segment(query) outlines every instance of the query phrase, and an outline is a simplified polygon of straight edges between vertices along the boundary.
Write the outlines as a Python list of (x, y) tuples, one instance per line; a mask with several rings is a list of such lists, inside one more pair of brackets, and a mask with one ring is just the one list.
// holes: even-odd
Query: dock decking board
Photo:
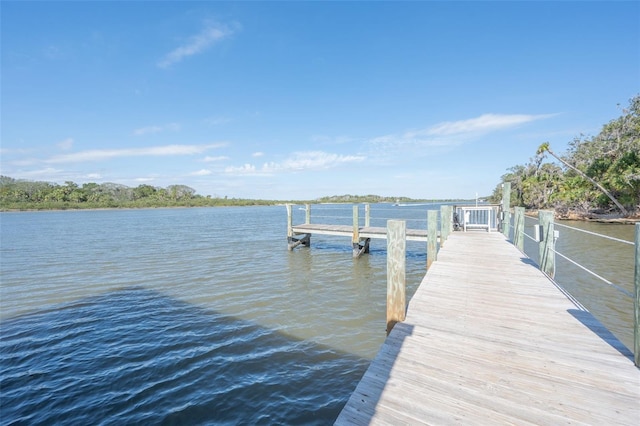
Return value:
[(499, 233), (473, 232), (451, 234), (408, 305), (406, 321), (396, 324), (336, 421), (336, 425), (403, 424), (466, 424), (481, 425), (514, 424), (557, 425), (561, 424), (640, 425), (640, 370), (634, 366), (631, 352), (591, 315), (569, 300), (538, 268)]
[[(351, 237), (354, 229), (352, 225), (336, 225), (314, 224), (303, 224), (299, 225), (293, 225), (291, 229), (294, 233), (299, 234), (309, 233), (310, 234), (317, 234), (347, 236)], [(369, 238), (386, 239), (387, 227), (359, 227), (359, 236), (362, 238)], [(427, 229), (406, 229), (406, 239), (410, 241), (427, 241)]]

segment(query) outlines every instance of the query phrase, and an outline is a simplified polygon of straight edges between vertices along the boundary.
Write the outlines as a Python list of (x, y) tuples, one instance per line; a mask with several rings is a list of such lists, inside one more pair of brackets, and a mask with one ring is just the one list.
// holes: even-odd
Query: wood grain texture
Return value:
[(549, 425), (572, 424), (607, 425), (640, 425), (640, 370), (634, 366), (632, 353), (589, 313), (577, 306), (501, 233), (471, 232), (453, 232), (409, 303), (405, 321), (396, 324), (336, 421), (337, 425), (465, 424), (476, 425)]
[[(305, 233), (331, 235), (353, 237), (354, 227), (350, 225), (306, 224), (292, 225), (292, 233), (303, 234)], [(365, 227), (358, 227), (359, 238), (367, 238), (386, 239), (388, 230), (384, 227)], [(409, 241), (427, 241), (427, 229), (412, 229), (406, 228), (406, 239)]]

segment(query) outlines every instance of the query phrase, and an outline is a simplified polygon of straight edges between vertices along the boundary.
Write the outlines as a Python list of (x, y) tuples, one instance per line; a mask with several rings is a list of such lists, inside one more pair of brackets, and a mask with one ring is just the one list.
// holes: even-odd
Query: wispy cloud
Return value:
[(203, 169), (190, 173), (191, 176), (206, 176), (212, 174), (212, 171), (207, 169)]
[(231, 174), (260, 175), (273, 174), (283, 172), (330, 169), (345, 164), (363, 162), (367, 157), (356, 155), (344, 155), (327, 153), (320, 151), (310, 151), (306, 152), (298, 152), (294, 153), (288, 158), (281, 162), (272, 162), (264, 163), (260, 169), (253, 165), (248, 163), (238, 167), (226, 167), (225, 172)]
[(70, 154), (58, 155), (52, 157), (44, 161), (44, 163), (52, 164), (61, 163), (71, 163), (95, 161), (101, 161), (121, 157), (152, 156), (167, 156), (200, 154), (208, 150), (225, 146), (224, 142), (218, 144), (196, 145), (171, 145), (141, 148), (116, 149), (108, 150), (89, 150)]
[(423, 129), (408, 131), (402, 134), (392, 134), (376, 137), (369, 140), (371, 156), (377, 157), (379, 161), (389, 161), (394, 154), (408, 151), (420, 155), (426, 155), (436, 149), (440, 150), (455, 147), (492, 132), (514, 128), (520, 125), (555, 116), (555, 114), (532, 115), (520, 114), (484, 114), (477, 117), (463, 120), (442, 122)]
[(264, 152), (254, 152), (253, 154), (252, 152), (252, 157), (256, 158), (264, 156)]
[(170, 124), (160, 125), (148, 126), (136, 129), (132, 133), (137, 136), (149, 134), (157, 133), (165, 131), (177, 131), (181, 128), (180, 124), (176, 123), (168, 123)]
[(205, 123), (212, 126), (216, 126), (228, 123), (232, 121), (230, 118), (224, 117), (211, 117), (204, 119), (204, 123)]
[(199, 33), (191, 37), (182, 45), (171, 51), (160, 60), (157, 65), (161, 68), (167, 68), (176, 63), (177, 63), (190, 56), (198, 54), (220, 41), (236, 33), (240, 28), (240, 24), (234, 23), (229, 25), (213, 23), (208, 23), (204, 29)]
[(229, 157), (225, 156), (207, 156), (201, 161), (204, 162), (217, 162), (222, 161), (229, 160)]
[(69, 150), (73, 147), (74, 141), (72, 138), (68, 138), (62, 141), (57, 144), (58, 148), (59, 148), (66, 151), (67, 150)]
[(552, 117), (552, 114), (538, 115), (514, 114), (510, 115), (498, 114), (484, 114), (478, 117), (470, 119), (440, 123), (427, 129), (426, 134), (436, 136), (444, 136), (475, 133), (481, 133), (500, 130), (509, 128), (541, 119)]

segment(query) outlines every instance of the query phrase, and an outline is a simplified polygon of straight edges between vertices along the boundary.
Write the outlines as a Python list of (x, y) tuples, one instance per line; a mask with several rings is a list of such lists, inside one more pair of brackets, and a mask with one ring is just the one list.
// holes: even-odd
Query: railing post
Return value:
[(367, 227), (371, 226), (370, 225), (370, 205), (369, 203), (365, 203), (365, 222), (364, 226)]
[(406, 300), (405, 291), (406, 283), (405, 279), (406, 255), (406, 222), (399, 220), (387, 220), (387, 299), (386, 330), (388, 335), (396, 323), (400, 321), (404, 321), (406, 313)]
[(635, 258), (634, 281), (635, 296), (634, 303), (634, 363), (636, 367), (640, 368), (640, 223), (635, 223)]
[(539, 213), (539, 223), (542, 228), (542, 237), (539, 246), (539, 251), (540, 269), (551, 278), (553, 278), (555, 273), (555, 247), (554, 224), (554, 211), (540, 211)]
[(502, 213), (503, 213), (502, 227), (502, 231), (504, 235), (508, 238), (509, 237), (510, 217), (510, 195), (511, 183), (506, 181), (503, 185)]
[(522, 252), (524, 252), (524, 211), (525, 211), (524, 207), (515, 207), (514, 210), (515, 213), (514, 218), (514, 231), (513, 242), (516, 247)]
[(441, 206), (440, 213), (441, 221), (440, 226), (440, 246), (442, 247), (447, 239), (449, 234), (451, 230), (452, 214), (451, 206)]
[(438, 210), (427, 210), (427, 215), (427, 271), (431, 265), (437, 258), (437, 226)]
[(310, 204), (305, 204), (305, 222), (306, 224), (310, 224)]

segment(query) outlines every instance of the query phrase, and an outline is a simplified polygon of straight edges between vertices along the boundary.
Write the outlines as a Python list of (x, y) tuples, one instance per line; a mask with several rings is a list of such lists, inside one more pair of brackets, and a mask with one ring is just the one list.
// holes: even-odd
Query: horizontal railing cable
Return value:
[(614, 288), (620, 292), (631, 298), (635, 297), (631, 292), (615, 284), (594, 272), (583, 266), (571, 259), (556, 250), (549, 249), (554, 253), (590, 274), (599, 279), (608, 285)]
[(578, 228), (573, 227), (555, 222), (553, 226), (558, 226), (573, 230), (574, 230), (592, 235), (615, 241), (631, 245), (635, 245), (634, 242), (629, 241), (609, 236)]

